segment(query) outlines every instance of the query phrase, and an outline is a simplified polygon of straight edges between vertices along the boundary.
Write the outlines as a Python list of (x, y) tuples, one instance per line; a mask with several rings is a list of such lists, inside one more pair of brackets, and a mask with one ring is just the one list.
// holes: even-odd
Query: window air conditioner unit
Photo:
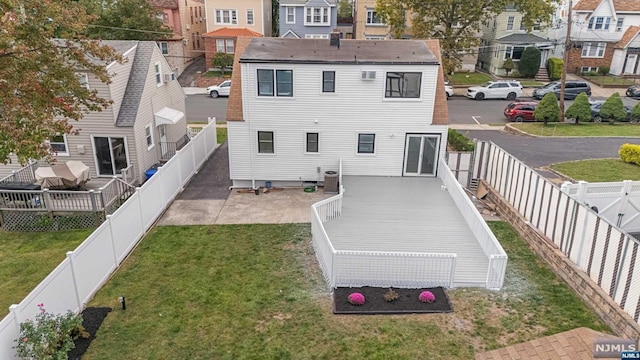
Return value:
[(188, 43), (188, 39), (183, 39), (182, 41), (183, 45), (187, 45)]
[(376, 72), (374, 71), (362, 71), (361, 74), (361, 79), (364, 80), (374, 80), (376, 77)]
[(191, 26), (190, 28), (190, 24), (186, 24), (186, 30), (190, 30)]
[(164, 82), (168, 82), (176, 80), (175, 79), (175, 73), (171, 72), (173, 73), (170, 73), (164, 74)]

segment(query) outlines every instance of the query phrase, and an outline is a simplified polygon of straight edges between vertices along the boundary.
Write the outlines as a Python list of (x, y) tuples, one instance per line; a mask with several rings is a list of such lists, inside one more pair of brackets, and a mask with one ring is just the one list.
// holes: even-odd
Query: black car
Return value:
[[(574, 80), (566, 80), (565, 83), (565, 87), (564, 100), (572, 100), (576, 98), (579, 94), (584, 92), (590, 97), (592, 93), (590, 85), (586, 81)], [(534, 98), (539, 100), (543, 98), (545, 94), (550, 93), (554, 93), (558, 99), (560, 98), (561, 86), (561, 81), (554, 81), (545, 85), (544, 87), (534, 90), (533, 95)]]
[(626, 91), (626, 96), (634, 98), (640, 98), (640, 85), (631, 85)]

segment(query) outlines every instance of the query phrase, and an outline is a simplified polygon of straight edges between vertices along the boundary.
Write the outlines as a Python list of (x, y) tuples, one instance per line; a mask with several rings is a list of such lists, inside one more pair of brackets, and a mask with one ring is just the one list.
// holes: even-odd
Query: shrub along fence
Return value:
[(115, 271), (186, 184), (216, 148), (216, 129), (214, 121), (206, 127), (172, 158), (125, 202), (112, 215), (108, 215), (106, 221), (73, 251), (67, 252), (67, 257), (28, 295), (19, 304), (10, 306), (10, 314), (0, 321), (0, 359), (11, 359), (15, 357), (14, 340), (18, 337), (20, 323), (27, 319), (33, 319), (39, 311), (37, 304), (44, 303), (48, 311), (55, 314), (70, 311), (80, 313), (95, 294)]

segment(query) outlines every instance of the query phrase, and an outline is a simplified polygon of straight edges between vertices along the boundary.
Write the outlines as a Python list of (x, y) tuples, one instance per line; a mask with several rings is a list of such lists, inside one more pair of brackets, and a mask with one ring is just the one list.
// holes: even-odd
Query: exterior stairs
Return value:
[(547, 70), (545, 67), (541, 67), (535, 76), (535, 80), (537, 81), (544, 82), (549, 82), (550, 80)]

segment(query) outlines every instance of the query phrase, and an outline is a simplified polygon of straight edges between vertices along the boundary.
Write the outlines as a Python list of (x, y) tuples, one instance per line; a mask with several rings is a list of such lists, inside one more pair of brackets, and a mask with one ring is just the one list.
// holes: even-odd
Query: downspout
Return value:
[[(251, 179), (251, 186), (253, 190), (256, 190), (255, 173), (254, 157), (255, 147), (253, 140), (257, 141), (257, 137), (253, 137), (253, 131), (251, 111), (249, 104), (247, 104), (246, 108), (249, 116), (244, 115), (244, 110), (243, 113), (243, 117), (245, 118), (245, 122), (248, 117), (249, 129), (249, 134), (250, 152)], [(247, 71), (242, 71), (241, 75), (247, 74)], [(246, 81), (242, 81), (243, 87), (247, 83)], [(243, 65), (240, 67), (249, 67), (248, 63), (247, 65)], [(243, 107), (245, 106), (245, 102), (243, 100)], [(243, 91), (241, 92), (244, 94), (247, 92)]]

